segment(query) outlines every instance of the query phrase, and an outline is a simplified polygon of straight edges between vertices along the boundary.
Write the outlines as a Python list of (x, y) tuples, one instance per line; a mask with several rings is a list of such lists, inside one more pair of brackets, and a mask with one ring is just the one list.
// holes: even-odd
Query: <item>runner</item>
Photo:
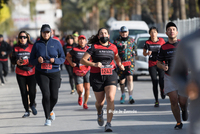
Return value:
[(32, 111), (32, 112), (35, 116), (37, 114), (37, 110), (35, 108), (36, 89), (35, 71), (35, 67), (31, 65), (30, 66), (29, 60), (31, 51), (33, 46), (30, 41), (28, 37), (29, 36), (27, 32), (25, 31), (21, 31), (18, 35), (18, 41), (17, 45), (14, 46), (13, 49), (11, 60), (13, 64), (17, 64), (15, 72), (16, 72), (16, 76), (18, 84), (20, 89), (22, 100), (23, 105), (25, 110), (25, 114), (21, 117), (25, 118), (30, 116), (29, 109), (29, 100), (30, 102), (30, 107)]
[[(78, 103), (81, 107), (82, 103), (82, 95), (83, 91), (85, 88), (84, 100), (83, 107), (84, 109), (88, 109), (88, 108), (87, 104), (90, 92), (90, 87), (89, 78), (90, 74), (89, 69), (90, 71), (90, 66), (85, 66), (81, 64), (80, 65), (80, 60), (86, 51), (87, 51), (88, 47), (88, 46), (85, 45), (87, 44), (86, 37), (84, 35), (80, 35), (78, 38), (78, 43), (80, 44), (76, 47), (75, 47), (68, 53), (66, 58), (70, 64), (73, 68), (73, 72), (75, 80), (76, 87), (79, 98), (78, 96)], [(83, 88), (84, 86), (84, 89)]]
[(119, 34), (120, 34), (119, 38), (114, 41), (114, 44), (117, 46), (118, 50), (119, 56), (121, 59), (122, 63), (125, 67), (125, 71), (121, 70), (118, 71), (118, 75), (120, 79), (120, 86), (122, 95), (121, 96), (120, 103), (123, 104), (125, 103), (125, 92), (124, 87), (125, 89), (125, 82), (127, 78), (127, 85), (129, 96), (129, 103), (132, 104), (135, 102), (132, 96), (133, 90), (133, 76), (135, 64), (134, 62), (134, 58), (137, 53), (137, 47), (134, 42), (134, 39), (130, 37), (129, 36), (129, 31), (127, 27), (123, 26), (120, 29)]
[[(89, 40), (88, 44), (92, 44), (92, 45), (83, 56), (80, 62), (80, 63), (85, 65), (87, 66), (91, 66), (90, 75), (90, 83), (93, 89), (96, 99), (96, 103), (95, 103), (97, 111), (97, 117), (98, 115), (97, 121), (100, 126), (103, 126), (104, 122), (103, 115), (103, 111), (102, 109), (105, 101), (105, 97), (106, 95), (107, 107), (107, 122), (105, 126), (105, 132), (112, 132), (111, 125), (111, 121), (113, 116), (114, 104), (114, 99), (116, 91), (117, 81), (117, 75), (115, 69), (115, 65), (114, 60), (115, 60), (120, 69), (124, 70), (124, 66), (121, 63), (121, 61), (118, 55), (118, 52), (117, 47), (109, 42), (109, 38), (110, 36), (107, 29), (105, 28), (100, 28), (97, 34), (89, 38)], [(89, 61), (87, 60), (91, 57), (93, 61)]]
[[(12, 50), (11, 46), (6, 42), (4, 41), (3, 36), (4, 35), (0, 34), (0, 75), (1, 83), (2, 87), (5, 83), (7, 74), (8, 74), (8, 57)], [(4, 72), (2, 75), (2, 71)]]
[[(166, 26), (166, 33), (168, 37), (168, 42), (161, 46), (158, 58), (157, 66), (165, 71), (164, 80), (164, 94), (169, 96), (170, 101), (171, 105), (171, 109), (174, 116), (177, 122), (177, 123), (174, 128), (175, 129), (182, 129), (183, 124), (182, 124), (180, 116), (180, 110), (179, 106), (181, 107), (182, 113), (182, 117), (183, 121), (186, 121), (188, 117), (187, 108), (187, 97), (180, 95), (177, 90), (178, 90), (173, 81), (172, 80), (170, 73), (172, 65), (172, 61), (174, 58), (174, 54), (176, 50), (177, 44), (178, 46), (179, 41), (177, 38), (178, 31), (177, 27), (173, 22), (169, 22)], [(165, 64), (162, 62), (165, 61)]]
[[(75, 94), (75, 89), (76, 91), (75, 87), (75, 84), (73, 72), (73, 68), (69, 63), (67, 59), (66, 59), (64, 63), (67, 71), (69, 75), (69, 80), (71, 88), (71, 94)], [(74, 43), (74, 39), (72, 35), (68, 35), (66, 38), (66, 43), (63, 47), (63, 49), (66, 57), (67, 55), (72, 49), (72, 48), (77, 46), (78, 45)]]
[(36, 66), (36, 71), (35, 76), (36, 74), (36, 80), (41, 90), (42, 94), (42, 102), (46, 120), (44, 125), (47, 126), (51, 126), (52, 119), (53, 120), (55, 120), (55, 114), (53, 111), (53, 109), (57, 102), (58, 98), (58, 91), (60, 87), (61, 82), (61, 78), (59, 66), (64, 62), (65, 58), (65, 56), (61, 45), (59, 41), (51, 38), (51, 29), (49, 25), (48, 24), (44, 24), (41, 28), (41, 35), (40, 40), (35, 43), (32, 50), (30, 57), (30, 62), (31, 64)]
[(153, 86), (153, 92), (155, 100), (155, 104), (154, 107), (159, 107), (158, 94), (158, 86), (157, 73), (159, 77), (159, 82), (161, 97), (163, 99), (165, 99), (164, 90), (164, 71), (161, 69), (157, 67), (157, 60), (158, 52), (163, 44), (165, 44), (165, 42), (163, 38), (159, 38), (157, 37), (158, 31), (156, 27), (151, 27), (149, 31), (150, 36), (149, 40), (146, 41), (143, 50), (143, 55), (145, 56), (149, 56), (149, 74), (150, 74)]

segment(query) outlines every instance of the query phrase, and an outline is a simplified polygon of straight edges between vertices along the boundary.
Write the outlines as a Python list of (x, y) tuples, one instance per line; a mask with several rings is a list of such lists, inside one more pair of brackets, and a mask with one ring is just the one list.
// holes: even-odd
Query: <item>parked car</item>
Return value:
[[(146, 33), (147, 34), (138, 34), (136, 35), (134, 43), (136, 43), (137, 47), (137, 55), (135, 59), (136, 59), (135, 62), (135, 71), (133, 77), (134, 80), (137, 80), (138, 79), (138, 75), (139, 76), (149, 75), (148, 66), (148, 58), (150, 57), (146, 56), (147, 57), (143, 56), (143, 49), (145, 42), (145, 41), (149, 39), (150, 35)], [(163, 38), (165, 41), (166, 43), (168, 40), (168, 38), (166, 34), (162, 33), (158, 33), (158, 35), (156, 36)]]
[(119, 36), (119, 30), (122, 26), (126, 26), (129, 30), (129, 36), (133, 38), (134, 39), (137, 34), (146, 33), (148, 33), (149, 29), (148, 24), (147, 26), (146, 22), (142, 21), (114, 21), (111, 26), (110, 29), (110, 42), (113, 43), (115, 39)]

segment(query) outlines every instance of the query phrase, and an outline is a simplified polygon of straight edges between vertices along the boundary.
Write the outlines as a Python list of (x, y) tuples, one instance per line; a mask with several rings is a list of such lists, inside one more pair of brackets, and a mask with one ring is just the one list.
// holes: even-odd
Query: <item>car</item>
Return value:
[(149, 29), (148, 24), (147, 26), (146, 22), (142, 21), (114, 21), (111, 26), (110, 29), (110, 42), (113, 43), (115, 39), (116, 40), (119, 36), (119, 30), (122, 26), (126, 26), (129, 30), (129, 36), (133, 38), (134, 39), (137, 34), (146, 33), (148, 33)]
[[(146, 56), (146, 58), (143, 54), (143, 49), (145, 42), (145, 41), (149, 39), (150, 35), (146, 33), (142, 34), (138, 34), (136, 35), (134, 43), (137, 45), (137, 56), (135, 58), (135, 69), (133, 77), (133, 81), (134, 80), (136, 81), (138, 78), (138, 76), (142, 76), (149, 75), (148, 66), (148, 58), (150, 57)], [(166, 43), (168, 40), (168, 36), (166, 34), (162, 33), (158, 33), (158, 35), (156, 36), (163, 38), (165, 41)]]

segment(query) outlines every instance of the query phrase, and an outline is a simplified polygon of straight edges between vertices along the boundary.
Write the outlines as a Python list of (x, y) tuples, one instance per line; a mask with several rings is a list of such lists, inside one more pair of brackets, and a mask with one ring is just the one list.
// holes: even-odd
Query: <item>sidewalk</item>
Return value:
[[(54, 109), (56, 116), (56, 120), (52, 122), (52, 126), (48, 127), (44, 126), (45, 118), (41, 102), (41, 93), (39, 87), (37, 87), (37, 91), (36, 100), (38, 113), (35, 117), (32, 113), (29, 118), (21, 118), (25, 111), (22, 104), (20, 93), (15, 77), (15, 73), (11, 73), (8, 75), (7, 82), (4, 86), (0, 86), (0, 133), (3, 134), (24, 134), (26, 133), (35, 134), (91, 134), (104, 133), (104, 127), (99, 127), (96, 120), (97, 116), (95, 105), (95, 99), (92, 89), (91, 92), (91, 97), (88, 103), (89, 110), (84, 110), (81, 105), (80, 107), (77, 103), (78, 98), (77, 94), (73, 95), (70, 94), (70, 88), (68, 80), (68, 75), (65, 70), (61, 71), (62, 77), (62, 84), (59, 93), (59, 99), (57, 104)], [(117, 90), (115, 98), (115, 108), (113, 120), (112, 122), (113, 134), (179, 134), (186, 134), (188, 122), (183, 122), (184, 125), (182, 130), (175, 130), (173, 129), (176, 123), (171, 111), (168, 97), (164, 100), (160, 100), (160, 108), (153, 108), (154, 102), (151, 82), (148, 76), (146, 81), (142, 80), (134, 82), (134, 86), (133, 97), (136, 103), (132, 105), (128, 103), (128, 95), (127, 95), (125, 104), (119, 104), (119, 100), (121, 94), (119, 90)], [(104, 107), (104, 118), (106, 122), (106, 104)]]

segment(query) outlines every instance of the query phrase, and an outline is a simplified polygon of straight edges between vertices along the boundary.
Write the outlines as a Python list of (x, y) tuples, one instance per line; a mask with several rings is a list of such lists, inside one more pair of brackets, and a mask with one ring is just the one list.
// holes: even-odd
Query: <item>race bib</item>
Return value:
[(101, 73), (101, 75), (112, 75), (113, 74), (112, 71), (112, 65), (106, 65), (100, 69)]
[(41, 69), (52, 69), (52, 64), (50, 63), (42, 63), (41, 65)]
[(125, 66), (131, 66), (131, 61), (126, 61), (122, 62), (122, 65)]

